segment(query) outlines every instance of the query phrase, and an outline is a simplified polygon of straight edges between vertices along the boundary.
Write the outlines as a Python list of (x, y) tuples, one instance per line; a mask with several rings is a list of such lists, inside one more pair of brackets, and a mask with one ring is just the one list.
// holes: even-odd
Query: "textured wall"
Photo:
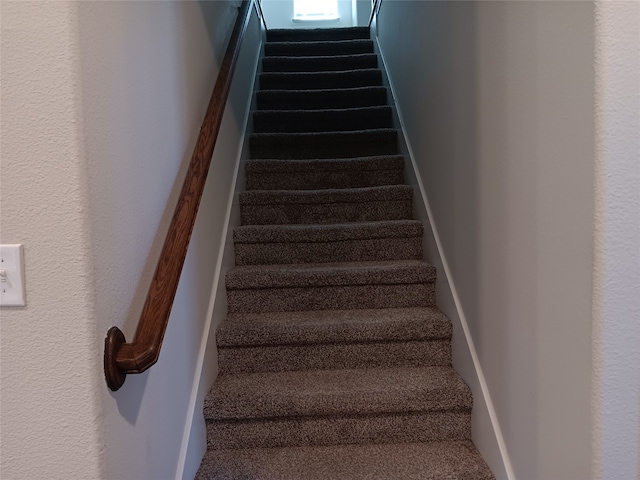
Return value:
[[(2, 479), (59, 478), (116, 479), (175, 478), (192, 390), (198, 382), (196, 366), (209, 306), (213, 274), (229, 194), (232, 166), (212, 167), (213, 189), (202, 207), (211, 223), (198, 220), (158, 364), (144, 374), (130, 376), (121, 390), (113, 394), (105, 386), (102, 369), (103, 340), (109, 326), (118, 325), (131, 340), (186, 168), (237, 11), (238, 1), (86, 2), (17, 2), (2, 2), (2, 242), (25, 243), (27, 308), (2, 310)], [(235, 161), (242, 115), (231, 109), (229, 139), (234, 145), (220, 161)]]
[(435, 2), (384, 1), (378, 21), (381, 46), (384, 53), (451, 273), (480, 361), (517, 479), (574, 479), (590, 477), (591, 314), (594, 153), (593, 4), (584, 2)]
[(64, 2), (2, 2), (1, 89), (1, 209), (1, 243), (23, 243), (25, 251), (27, 306), (22, 308), (3, 308), (0, 313), (1, 365), (0, 478), (8, 480), (36, 478), (65, 479), (100, 479), (105, 471), (102, 458), (103, 442), (100, 391), (103, 387), (98, 351), (102, 340), (96, 337), (96, 317), (92, 284), (92, 263), (87, 204), (86, 174), (81, 127), (81, 103), (75, 4)]
[(596, 121), (597, 129), (595, 266), (594, 285), (594, 392), (593, 400), (594, 448), (594, 479), (640, 479), (640, 358), (640, 221), (640, 3), (634, 1), (620, 2), (601, 1), (596, 4)]

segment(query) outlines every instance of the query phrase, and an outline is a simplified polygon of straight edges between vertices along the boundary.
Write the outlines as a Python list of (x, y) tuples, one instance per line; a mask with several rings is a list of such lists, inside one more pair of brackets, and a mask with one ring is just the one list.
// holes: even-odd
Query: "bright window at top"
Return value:
[(294, 20), (332, 20), (338, 18), (338, 0), (294, 0)]

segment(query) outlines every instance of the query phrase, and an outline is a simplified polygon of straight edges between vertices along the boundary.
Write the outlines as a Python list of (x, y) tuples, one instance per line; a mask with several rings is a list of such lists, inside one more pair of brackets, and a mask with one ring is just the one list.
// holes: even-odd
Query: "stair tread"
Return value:
[(338, 158), (320, 158), (293, 160), (268, 159), (264, 160), (259, 159), (249, 160), (245, 163), (245, 172), (250, 173), (294, 172), (306, 172), (315, 170), (328, 171), (359, 171), (396, 169), (404, 167), (404, 157), (401, 155), (381, 155), (370, 157)]
[(231, 420), (288, 417), (363, 415), (452, 410), (470, 410), (473, 402), (470, 389), (451, 366), (434, 366), (430, 367), (408, 367), (330, 370), (247, 373), (220, 376), (205, 399), (204, 406), (205, 418), (211, 420)]
[(296, 90), (280, 89), (257, 91), (257, 104), (258, 110), (266, 108), (272, 109), (309, 108), (326, 108), (330, 106), (341, 108), (349, 106), (386, 105), (387, 92), (384, 86), (369, 86), (365, 87), (337, 88), (330, 89)]
[(403, 308), (285, 312), (230, 314), (219, 326), (216, 335), (217, 343), (220, 348), (228, 347), (268, 345), (279, 345), (389, 341), (401, 341), (451, 338), (451, 321), (435, 307), (410, 307)]
[(373, 480), (405, 479), (424, 480), (460, 479), (471, 480), (491, 480), (495, 478), (471, 441), (461, 440), (443, 442), (316, 446), (215, 450), (207, 452), (195, 480), (234, 480), (240, 478), (267, 480), (326, 480), (330, 479)]
[(365, 130), (377, 128), (387, 128), (392, 127), (392, 109), (387, 106), (371, 106), (358, 108), (313, 110), (309, 109), (285, 110), (262, 110), (254, 112), (253, 116), (254, 124), (254, 129), (256, 133), (298, 132), (302, 133), (309, 132), (325, 132)]
[(245, 164), (245, 172), (250, 173), (294, 172), (304, 172), (317, 170), (326, 171), (364, 171), (384, 169), (394, 169), (403, 168), (404, 164), (404, 157), (400, 155), (380, 155), (382, 156), (361, 157), (338, 159), (331, 158), (327, 159), (296, 159), (292, 160), (284, 159), (258, 159), (248, 160)]
[(369, 341), (345, 343), (325, 343), (282, 345), (264, 345), (245, 347), (223, 348), (219, 349), (219, 375), (247, 373), (347, 369), (406, 367), (447, 366), (452, 365), (451, 348), (451, 340), (447, 338), (431, 338), (422, 340), (384, 341)]
[(389, 156), (342, 158), (308, 159), (282, 159), (250, 160), (245, 163), (245, 190), (249, 191), (258, 190), (319, 190), (361, 188), (404, 184), (404, 158), (400, 156), (388, 155)]
[(367, 86), (363, 87), (332, 88), (314, 89), (284, 89), (262, 90), (258, 90), (257, 95), (263, 95), (284, 94), (286, 93), (294, 95), (303, 95), (307, 94), (318, 95), (325, 95), (333, 93), (342, 93), (349, 94), (363, 92), (365, 93), (370, 92), (386, 92), (386, 87), (382, 86)]
[(410, 237), (421, 236), (423, 231), (421, 222), (414, 220), (389, 220), (391, 221), (367, 222), (358, 222), (341, 224), (283, 225), (248, 225), (235, 228), (233, 233), (234, 243), (238, 244), (245, 243), (270, 243), (293, 242), (304, 242), (309, 243), (320, 242), (368, 239)]
[(352, 59), (377, 59), (377, 55), (374, 53), (357, 53), (359, 54), (329, 55), (303, 56), (297, 55), (299, 56), (276, 55), (263, 58), (270, 63), (273, 63), (277, 61), (290, 61), (295, 63), (302, 62), (306, 60), (311, 61), (317, 61), (321, 60), (332, 61), (336, 61)]
[(306, 117), (322, 117), (334, 115), (357, 114), (361, 114), (365, 115), (373, 113), (391, 112), (391, 108), (387, 105), (378, 105), (374, 106), (344, 108), (312, 109), (298, 109), (276, 110), (261, 110), (253, 112), (254, 117), (295, 117), (299, 116)]
[(363, 39), (344, 39), (310, 40), (302, 42), (298, 41), (268, 41), (265, 45), (270, 47), (281, 46), (312, 46), (316, 45), (321, 46), (327, 46), (364, 45), (368, 45), (373, 43), (371, 39), (365, 38)]
[(285, 242), (253, 243), (236, 243), (234, 247), (236, 261), (236, 265), (296, 264), (359, 261), (384, 261), (418, 259), (423, 259), (422, 236), (407, 236), (338, 240), (334, 240), (329, 236), (326, 241), (306, 242), (289, 241)]
[(262, 67), (264, 72), (324, 71), (338, 71), (348, 69), (377, 68), (378, 64), (377, 56), (373, 53), (357, 53), (346, 55), (335, 55), (327, 56), (323, 55), (309, 56), (297, 55), (299, 56), (274, 56), (264, 57)]
[(279, 39), (292, 39), (298, 42), (303, 42), (306, 40), (317, 38), (330, 38), (334, 39), (341, 38), (362, 38), (366, 39), (370, 38), (370, 32), (369, 27), (359, 26), (354, 27), (343, 27), (327, 28), (305, 29), (267, 29), (267, 41), (271, 42)]
[(435, 268), (424, 261), (418, 260), (398, 260), (394, 261), (350, 262), (313, 264), (255, 265), (236, 266), (226, 274), (226, 282), (227, 290), (258, 289), (294, 287), (313, 287), (380, 284), (386, 285), (418, 284), (435, 282)]
[(367, 156), (390, 155), (398, 155), (397, 144), (398, 131), (393, 128), (369, 128), (358, 130), (301, 132), (251, 133), (249, 139), (252, 158), (273, 159), (307, 159), (330, 158), (354, 158)]
[(293, 56), (297, 54), (307, 56), (332, 54), (373, 53), (373, 41), (369, 39), (345, 39), (343, 40), (312, 40), (303, 42), (295, 41), (270, 41), (265, 44), (265, 55), (270, 56), (274, 55), (281, 56)]
[(304, 204), (333, 203), (349, 203), (372, 202), (399, 200), (411, 200), (413, 193), (412, 187), (407, 185), (385, 185), (381, 186), (357, 188), (314, 190), (254, 190), (241, 192), (239, 197), (240, 205)]
[(356, 77), (373, 75), (371, 76), (379, 76), (382, 71), (378, 68), (368, 68), (364, 69), (347, 69), (336, 71), (313, 71), (291, 72), (286, 71), (282, 72), (264, 72), (260, 74), (260, 79), (281, 78), (285, 79), (290, 78), (297, 78), (305, 80), (307, 79), (329, 77)]
[(390, 134), (397, 135), (397, 129), (391, 128), (377, 128), (373, 129), (350, 131), (328, 132), (296, 132), (274, 133), (256, 133), (250, 134), (251, 141), (266, 141), (275, 139), (279, 140), (294, 139), (305, 141), (310, 138), (327, 139), (334, 137), (351, 140), (350, 137), (361, 138), (368, 137), (377, 137)]
[(382, 80), (381, 72), (378, 68), (370, 69), (363, 69), (335, 71), (290, 72), (264, 72), (259, 75), (260, 85), (261, 90), (279, 89), (283, 88), (294, 89), (298, 88), (304, 90), (316, 88), (323, 88), (333, 87), (338, 88), (368, 86), (376, 86), (381, 84)]
[(433, 307), (359, 310), (309, 311), (254, 314), (230, 314), (220, 325), (216, 333), (219, 357), (220, 374), (334, 369), (440, 366), (451, 366), (451, 343), (452, 326), (447, 317)]
[(353, 131), (274, 133), (254, 133), (249, 136), (250, 148), (252, 157), (266, 159), (270, 158), (281, 159), (345, 158), (350, 158), (377, 155), (385, 155), (398, 154), (397, 140), (398, 136), (398, 130), (391, 128), (376, 128)]
[(379, 68), (367, 68), (365, 69), (347, 69), (336, 71), (330, 70), (332, 71), (287, 72), (289, 71), (281, 72), (264, 72), (260, 74), (261, 78), (272, 78), (277, 77), (290, 78), (294, 78), (298, 77), (303, 79), (315, 77), (332, 76), (359, 76), (371, 74), (377, 75), (382, 73)]

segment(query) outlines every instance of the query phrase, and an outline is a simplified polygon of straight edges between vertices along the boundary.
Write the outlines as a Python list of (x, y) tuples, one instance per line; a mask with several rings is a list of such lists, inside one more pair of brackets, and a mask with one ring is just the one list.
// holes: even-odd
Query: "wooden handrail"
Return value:
[(372, 9), (369, 21), (369, 26), (370, 28), (372, 24), (375, 17), (376, 17), (381, 4), (381, 0), (374, 0), (373, 4), (372, 5)]
[(255, 4), (257, 11), (258, 15), (265, 30), (265, 31), (268, 30), (266, 23), (266, 19), (264, 18), (264, 14), (261, 5), (261, 1), (263, 0), (255, 0)]
[(201, 128), (182, 188), (149, 290), (137, 328), (134, 339), (131, 343), (127, 343), (121, 330), (115, 326), (109, 329), (105, 340), (104, 367), (107, 386), (116, 392), (123, 384), (128, 373), (142, 373), (157, 362), (186, 255), (220, 127), (241, 45), (250, 17), (251, 8), (255, 0), (244, 0), (241, 5)]

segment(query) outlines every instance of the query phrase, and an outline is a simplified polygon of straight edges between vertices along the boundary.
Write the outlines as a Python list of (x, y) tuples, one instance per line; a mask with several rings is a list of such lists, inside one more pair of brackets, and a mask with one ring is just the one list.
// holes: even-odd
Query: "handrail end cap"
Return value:
[(118, 368), (116, 360), (119, 349), (126, 342), (124, 334), (119, 328), (114, 326), (110, 328), (105, 339), (104, 360), (104, 367), (105, 377), (107, 385), (112, 391), (116, 391), (123, 385), (126, 378), (126, 374)]

